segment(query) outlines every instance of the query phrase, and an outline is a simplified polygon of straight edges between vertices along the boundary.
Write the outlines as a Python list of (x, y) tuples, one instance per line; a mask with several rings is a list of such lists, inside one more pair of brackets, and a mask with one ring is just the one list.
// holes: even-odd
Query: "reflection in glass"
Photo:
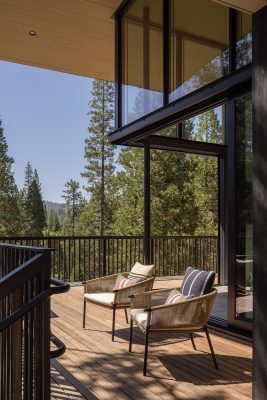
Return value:
[(249, 14), (238, 12), (237, 15), (237, 30), (236, 35), (237, 33), (236, 56), (236, 68), (238, 69), (252, 62), (252, 16)]
[(213, 143), (224, 144), (223, 117), (223, 106), (220, 106), (213, 109), (207, 111), (192, 118), (188, 120), (183, 123), (182, 138), (185, 139), (204, 142)]
[(124, 125), (145, 115), (163, 105), (163, 0), (154, 1), (150, 0), (135, 0), (128, 9), (123, 18), (122, 23), (123, 30), (122, 35), (123, 40), (122, 49), (123, 65), (122, 88), (122, 102), (123, 106), (122, 115), (122, 124)]
[(172, 125), (153, 134), (168, 137), (174, 137), (189, 140), (211, 143), (223, 144), (224, 140), (223, 107), (225, 106), (219, 106), (215, 108), (207, 111), (189, 119), (179, 124)]
[(236, 318), (251, 322), (252, 317), (253, 265), (253, 250), (252, 201), (252, 164), (253, 160), (252, 153), (252, 106), (251, 95), (247, 95), (236, 100), (236, 283)]
[(171, 92), (169, 98), (172, 101), (185, 95), (227, 74), (229, 69), (229, 8), (208, 0), (172, 0), (171, 37)]

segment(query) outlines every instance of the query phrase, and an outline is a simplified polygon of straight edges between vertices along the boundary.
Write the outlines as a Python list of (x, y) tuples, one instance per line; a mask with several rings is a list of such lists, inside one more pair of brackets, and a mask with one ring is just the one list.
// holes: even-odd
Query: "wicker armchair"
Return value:
[[(103, 307), (111, 309), (113, 312), (112, 325), (112, 341), (114, 341), (115, 329), (115, 325), (116, 309), (124, 309), (127, 323), (128, 323), (128, 318), (126, 309), (130, 307), (130, 300), (129, 296), (134, 295), (141, 293), (145, 291), (151, 291), (153, 286), (154, 280), (154, 276), (143, 281), (130, 286), (115, 290), (114, 291), (114, 286), (117, 278), (119, 274), (116, 274), (90, 280), (84, 283), (84, 297), (83, 320), (83, 328), (85, 328), (86, 308), (87, 302), (93, 303)], [(128, 277), (129, 273), (121, 273), (126, 278)]]
[(148, 341), (150, 333), (189, 333), (193, 347), (196, 350), (192, 332), (205, 331), (216, 370), (218, 366), (209, 334), (207, 326), (208, 318), (218, 291), (214, 288), (211, 293), (176, 303), (168, 304), (164, 304), (171, 290), (167, 289), (164, 290), (157, 290), (131, 296), (131, 316), (129, 342), (129, 351), (132, 352), (132, 338), (133, 324), (135, 323), (145, 335), (145, 341), (144, 364), (143, 374), (146, 375), (147, 369)]

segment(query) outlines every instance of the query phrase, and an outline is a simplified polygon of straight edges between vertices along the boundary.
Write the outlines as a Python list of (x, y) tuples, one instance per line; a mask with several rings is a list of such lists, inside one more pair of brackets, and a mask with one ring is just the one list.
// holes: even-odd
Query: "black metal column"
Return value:
[(150, 141), (146, 140), (144, 144), (144, 260), (145, 264), (150, 264), (151, 262), (151, 220), (150, 197)]
[(266, 6), (253, 15), (253, 120), (253, 227), (254, 269), (253, 276), (254, 296), (253, 300), (254, 306), (254, 330), (253, 334), (254, 342), (253, 373), (253, 398), (257, 400), (265, 400), (267, 397), (267, 311), (266, 302), (267, 280), (267, 182), (267, 51), (267, 8)]
[(164, 0), (163, 3), (163, 101), (164, 105), (168, 104), (169, 100), (170, 84), (170, 0)]
[(118, 13), (115, 18), (115, 126), (118, 130), (122, 125), (122, 61), (123, 63), (122, 54), (122, 24), (121, 17)]

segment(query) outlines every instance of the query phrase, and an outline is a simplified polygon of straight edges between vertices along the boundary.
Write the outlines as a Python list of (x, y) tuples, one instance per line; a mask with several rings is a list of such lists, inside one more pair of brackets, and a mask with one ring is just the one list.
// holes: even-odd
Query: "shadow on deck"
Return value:
[(104, 400), (108, 399), (125, 400), (159, 399), (170, 400), (174, 399), (205, 400), (219, 399), (224, 400), (232, 399), (241, 400), (251, 399), (252, 364), (251, 359), (252, 350), (250, 344), (236, 339), (221, 336), (211, 331), (212, 339), (220, 368), (219, 372), (215, 370), (205, 337), (201, 334), (196, 334), (195, 339), (197, 351), (193, 350), (189, 336), (183, 335), (151, 335), (148, 362), (148, 376), (144, 378), (142, 374), (143, 360), (143, 349), (144, 337), (138, 329), (134, 329), (133, 342), (133, 353), (128, 354), (128, 327), (126, 323), (123, 310), (118, 311), (116, 336), (113, 344), (111, 340), (111, 311), (92, 305), (88, 306), (86, 330), (82, 329), (83, 287), (72, 287), (70, 292), (53, 298), (52, 303), (53, 314), (52, 323), (52, 331), (66, 343), (67, 351), (63, 356), (56, 360), (52, 360), (52, 399), (62, 400), (67, 399), (97, 399)]

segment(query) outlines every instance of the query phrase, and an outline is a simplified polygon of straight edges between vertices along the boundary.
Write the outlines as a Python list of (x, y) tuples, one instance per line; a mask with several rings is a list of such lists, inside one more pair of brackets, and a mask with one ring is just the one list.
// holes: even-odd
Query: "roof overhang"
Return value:
[[(110, 80), (114, 80), (115, 24), (112, 16), (122, 0), (9, 0), (0, 0), (0, 59), (13, 62), (89, 77)], [(35, 36), (30, 36), (29, 31), (37, 32)]]
[[(111, 18), (119, 7), (127, 4), (128, 0), (33, 0), (0, 0), (0, 60), (4, 60), (89, 77), (101, 79), (114, 80), (115, 31), (114, 27), (115, 21)], [(267, 4), (267, 0), (212, 0), (249, 12), (256, 12)], [(37, 32), (35, 36), (30, 36), (29, 31)]]
[(226, 6), (230, 7), (246, 12), (254, 13), (261, 9), (262, 8), (267, 5), (267, 1), (265, 0), (213, 0)]

